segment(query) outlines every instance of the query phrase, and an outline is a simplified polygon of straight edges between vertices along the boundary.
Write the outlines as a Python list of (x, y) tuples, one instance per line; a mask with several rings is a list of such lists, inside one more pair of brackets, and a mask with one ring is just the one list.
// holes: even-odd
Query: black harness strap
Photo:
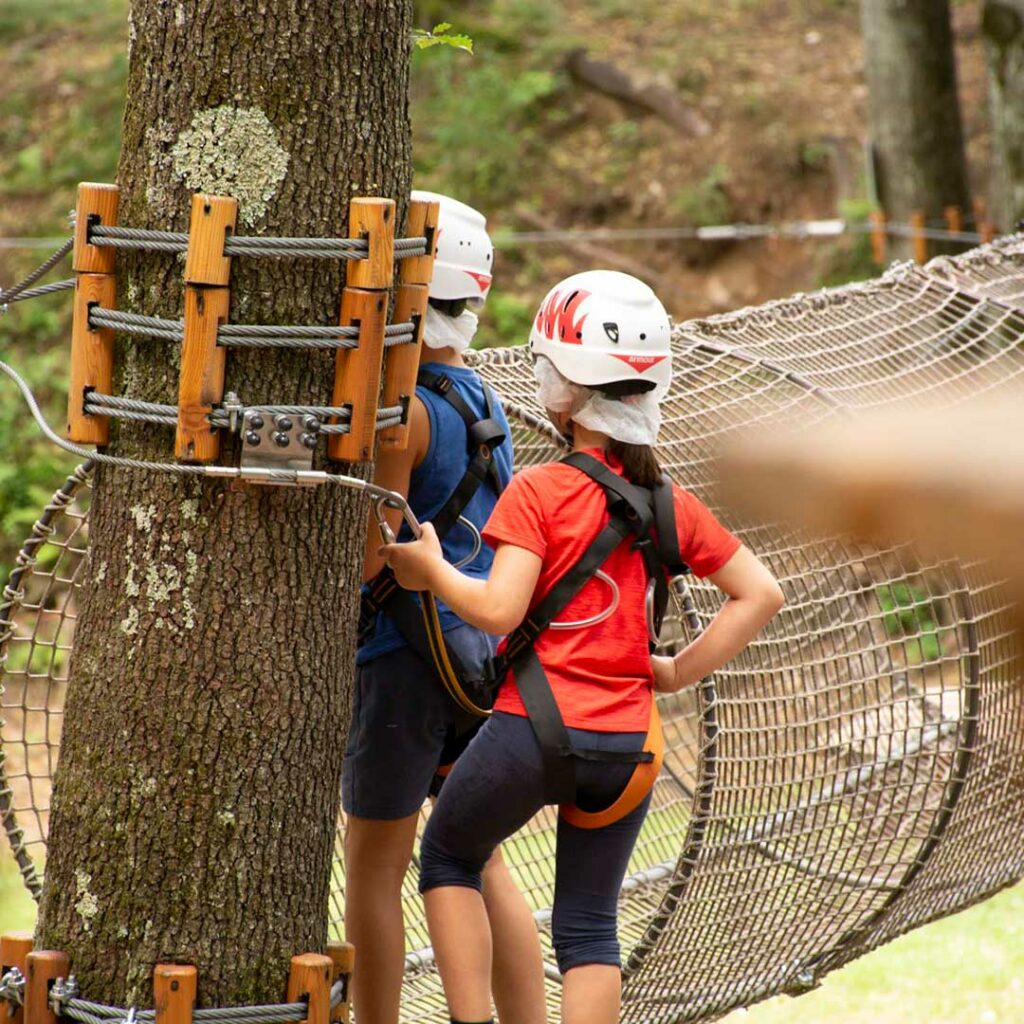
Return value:
[(494, 450), (505, 440), (506, 434), (501, 424), (494, 419), (494, 406), (491, 391), (486, 384), (483, 388), (488, 417), (480, 419), (453, 387), (451, 378), (425, 370), (420, 370), (416, 384), (430, 390), (444, 399), (462, 417), (467, 433), (467, 446), (472, 454), (465, 473), (443, 507), (431, 520), (440, 539), (443, 539), (454, 526), (481, 485), (488, 480), (499, 496), (503, 489), (493, 455)]

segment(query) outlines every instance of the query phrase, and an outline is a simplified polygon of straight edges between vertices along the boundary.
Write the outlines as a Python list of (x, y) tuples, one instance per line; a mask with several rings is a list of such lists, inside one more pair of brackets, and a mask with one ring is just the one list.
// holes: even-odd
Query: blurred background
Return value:
[[(909, 245), (895, 236), (881, 255), (864, 228), (872, 211), (883, 207), (898, 230), (911, 214), (900, 209), (899, 184), (883, 180), (878, 108), (871, 112), (861, 5), (855, 0), (494, 0), (418, 2), (417, 21), (424, 30), (444, 21), (473, 38), (474, 56), (442, 45), (414, 53), (412, 112), (417, 186), (453, 194), (486, 212), (499, 249), (495, 282), (479, 335), (483, 344), (522, 343), (537, 303), (552, 281), (588, 265), (618, 268), (649, 280), (676, 320), (699, 317), (881, 273), (880, 259), (909, 255)], [(38, 263), (65, 236), (77, 182), (114, 180), (126, 73), (126, 0), (0, 0), (0, 282), (10, 284)], [(1010, 1022), (1024, 1019), (1024, 889), (1018, 886), (976, 908), (905, 937), (826, 979), (822, 988), (794, 1002), (786, 997), (728, 1018), (764, 1024), (830, 1020), (833, 1024)], [(995, 3), (953, 2), (952, 37), (962, 130), (957, 141), (933, 139), (932, 153), (961, 173), (958, 225), (969, 233), (1012, 227), (1012, 176), (996, 155), (1008, 120)], [(11, 387), (0, 399), (0, 566), (8, 567), (28, 528), (72, 464), (38, 439)], [(0, 319), (0, 357), (20, 367), (57, 420), (64, 399), (70, 304), (58, 297), (16, 307)], [(811, 239), (694, 237), (702, 227), (742, 224), (768, 225), (841, 218), (860, 229)], [(0, 928), (31, 927), (34, 911), (0, 840)], [(937, 94), (934, 109), (916, 111), (925, 123), (955, 123), (955, 102)], [(956, 227), (945, 210), (927, 210), (931, 228)], [(921, 50), (922, 67), (942, 62), (932, 46)], [(930, 253), (964, 247), (938, 238)], [(886, 46), (868, 34), (867, 48)]]

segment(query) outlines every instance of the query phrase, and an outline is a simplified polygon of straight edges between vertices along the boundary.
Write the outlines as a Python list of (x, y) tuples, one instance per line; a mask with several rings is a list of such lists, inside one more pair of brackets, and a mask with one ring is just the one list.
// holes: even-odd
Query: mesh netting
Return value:
[[(716, 505), (714, 450), (736, 430), (780, 420), (808, 428), (845, 411), (940, 397), (950, 405), (991, 389), (1019, 387), (1024, 364), (1024, 240), (1016, 237), (957, 258), (894, 267), (883, 279), (677, 326), (673, 335), (675, 382), (665, 412), (659, 455), (674, 478), (712, 506), (776, 574), (786, 594), (787, 606), (747, 650), (699, 689), (661, 699), (668, 751), (649, 816), (633, 856), (621, 898), (621, 933), (626, 963), (623, 1020), (653, 1022), (706, 1020), (779, 991), (799, 992), (815, 984), (824, 973), (929, 920), (963, 908), (1024, 875), (1024, 698), (1006, 595), (992, 566), (920, 558), (909, 544), (878, 549), (839, 538), (811, 538), (783, 524), (740, 521)], [(78, 499), (25, 547), (38, 561), (16, 572), (0, 614), (0, 644), (9, 622), (3, 738), (8, 784), (3, 820), (30, 883), (44, 853), (49, 782), (55, 758), (74, 611), (75, 578), (84, 564), (82, 473), (64, 489)], [(474, 353), (472, 362), (502, 395), (514, 420), (518, 464), (528, 466), (556, 455), (555, 440), (533, 398), (532, 372), (522, 349)], [(545, 811), (506, 844), (505, 854), (535, 913), (549, 967), (552, 1006), (560, 993), (549, 938), (555, 818)], [(404, 887), (409, 950), (403, 1021), (447, 1019), (419, 900), (415, 862)], [(712, 585), (693, 579), (678, 588), (662, 640), (669, 649), (694, 637), (717, 612), (721, 596)], [(343, 912), (342, 822), (330, 906), (332, 929), (340, 934)]]

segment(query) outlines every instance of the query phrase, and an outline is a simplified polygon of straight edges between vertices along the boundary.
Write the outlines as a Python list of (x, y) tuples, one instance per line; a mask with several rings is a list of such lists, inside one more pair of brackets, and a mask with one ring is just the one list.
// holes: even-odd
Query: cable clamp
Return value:
[(235, 392), (232, 391), (227, 393), (222, 403), (222, 407), (228, 416), (228, 429), (231, 434), (238, 434), (240, 419), (244, 412), (244, 406)]

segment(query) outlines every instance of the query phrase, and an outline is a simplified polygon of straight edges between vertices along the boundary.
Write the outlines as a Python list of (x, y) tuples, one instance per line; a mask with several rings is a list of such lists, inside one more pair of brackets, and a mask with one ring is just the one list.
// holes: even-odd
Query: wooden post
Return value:
[(325, 955), (308, 953), (292, 957), (287, 990), (287, 1002), (294, 1002), (308, 1000), (308, 1010), (304, 1024), (330, 1024), (330, 991), (334, 967), (331, 957)]
[(887, 218), (885, 210), (877, 209), (870, 212), (869, 218), (872, 225), (871, 238), (872, 256), (877, 265), (885, 265), (887, 254), (887, 236), (886, 232)]
[(57, 1024), (57, 1018), (49, 1006), (49, 997), (52, 984), (57, 978), (67, 978), (69, 974), (69, 957), (60, 951), (31, 951), (27, 957), (27, 968), (25, 992), (24, 1024)]
[(403, 405), (405, 409), (403, 423), (380, 432), (379, 437), (381, 447), (393, 450), (406, 450), (409, 437), (409, 422), (408, 407), (414, 395), (421, 354), (424, 322), (428, 300), (428, 284), (404, 284), (397, 287), (393, 321), (399, 323), (410, 321), (414, 323), (414, 342), (388, 349), (381, 406), (386, 407)]
[(963, 229), (963, 223), (962, 212), (959, 206), (953, 205), (945, 207), (944, 212), (947, 228), (952, 233), (960, 233)]
[(924, 233), (926, 226), (926, 217), (924, 212), (916, 211), (910, 215), (909, 220), (910, 225), (913, 230), (912, 235), (914, 258), (919, 264), (927, 263), (929, 252), (928, 241)]
[[(0, 939), (0, 977), (12, 968), (16, 968), (26, 979), (28, 970), (27, 958), (33, 947), (33, 937), (31, 933), (25, 932), (15, 932), (4, 934)], [(13, 1009), (13, 1013), (6, 1017), (8, 1024), (23, 1024), (24, 1018), (23, 1007), (14, 1007), (12, 1003), (8, 1009)]]
[(438, 201), (413, 200), (409, 203), (406, 231), (408, 237), (418, 237), (422, 236), (426, 238), (426, 255), (403, 259), (400, 264), (399, 273), (400, 282), (406, 284), (429, 284), (432, 279), (434, 261), (436, 253), (436, 234), (440, 205)]
[(153, 977), (156, 1024), (192, 1024), (197, 987), (197, 971), (194, 966), (186, 965), (161, 964), (155, 967)]
[(350, 288), (387, 289), (392, 285), (394, 266), (394, 236), (395, 200), (380, 198), (354, 198), (349, 203), (349, 238), (366, 238), (369, 250), (366, 259), (348, 261), (346, 283)]
[(199, 194), (193, 196), (185, 274), (185, 297), (184, 330), (178, 398), (179, 409), (175, 448), (176, 458), (188, 461), (211, 462), (219, 455), (220, 436), (210, 425), (207, 419), (213, 405), (222, 401), (224, 389), (225, 350), (217, 345), (217, 330), (228, 318), (230, 298), (229, 287), (231, 258), (224, 255), (225, 241), (235, 229), (238, 203), (234, 198)]
[(78, 273), (114, 274), (117, 249), (111, 247), (98, 247), (89, 243), (90, 231), (97, 225), (116, 226), (118, 214), (119, 196), (118, 186), (111, 184), (81, 183), (78, 188), (76, 208), (75, 236), (73, 254), (73, 270)]
[(350, 943), (331, 939), (328, 943), (328, 952), (333, 964), (332, 985), (340, 979), (344, 981), (344, 986), (341, 1003), (331, 1011), (331, 1024), (350, 1024), (351, 1012), (350, 996), (351, 980), (355, 964), (355, 947)]
[(979, 197), (974, 200), (973, 205), (976, 229), (981, 239), (982, 244), (988, 244), (992, 242), (996, 233), (995, 225), (987, 219), (987, 206), (986, 201), (983, 197)]
[(370, 460), (373, 456), (378, 402), (381, 386), (381, 371), (389, 294), (386, 290), (375, 291), (346, 287), (343, 292), (340, 320), (341, 325), (360, 327), (356, 349), (338, 349), (332, 405), (351, 407), (350, 431), (342, 435), (329, 435), (328, 452), (331, 459), (353, 462)]
[(399, 266), (400, 285), (396, 293), (393, 323), (412, 321), (415, 325), (415, 339), (413, 343), (392, 348), (387, 352), (382, 404), (385, 408), (403, 404), (406, 410), (403, 423), (379, 433), (380, 446), (393, 450), (405, 450), (409, 439), (408, 407), (414, 394), (422, 346), (423, 323), (428, 297), (428, 287), (432, 277), (436, 246), (436, 232), (439, 210), (439, 201), (414, 200), (409, 203), (406, 231), (408, 237), (426, 237), (426, 251), (424, 255), (401, 260)]
[(111, 309), (116, 307), (115, 248), (98, 247), (89, 243), (90, 231), (97, 225), (114, 226), (117, 220), (119, 193), (116, 185), (81, 183), (78, 190), (73, 266), (76, 278), (73, 315), (67, 422), (67, 437), (75, 443), (105, 445), (109, 440), (109, 417), (88, 415), (84, 411), (85, 393), (92, 390), (107, 394), (111, 392), (113, 376), (114, 332), (106, 328), (89, 328), (89, 313), (91, 305)]

